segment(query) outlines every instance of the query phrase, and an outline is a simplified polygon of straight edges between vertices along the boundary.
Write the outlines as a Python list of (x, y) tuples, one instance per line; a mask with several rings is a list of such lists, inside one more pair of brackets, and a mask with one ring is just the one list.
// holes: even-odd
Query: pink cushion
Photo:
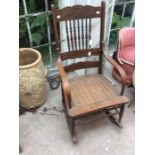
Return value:
[(126, 48), (122, 48), (119, 52), (119, 57), (122, 62), (128, 62), (134, 64), (135, 64), (135, 47), (124, 47)]
[(135, 46), (135, 28), (131, 27), (127, 27), (129, 28), (124, 28), (119, 31), (119, 35), (120, 49), (124, 47), (131, 46)]
[(125, 64), (122, 65), (122, 66), (126, 73), (127, 77), (127, 79), (131, 81), (132, 80), (132, 76), (134, 71), (134, 66), (129, 65)]

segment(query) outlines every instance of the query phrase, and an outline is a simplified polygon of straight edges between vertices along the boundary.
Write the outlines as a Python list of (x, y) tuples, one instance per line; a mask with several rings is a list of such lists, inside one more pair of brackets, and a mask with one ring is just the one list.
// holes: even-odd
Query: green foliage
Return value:
[(113, 14), (113, 18), (112, 23), (114, 26), (115, 24), (117, 28), (117, 26), (120, 21), (120, 16), (114, 12)]
[(125, 27), (129, 26), (130, 21), (130, 17), (125, 17), (120, 21), (118, 23), (118, 27), (122, 28)]
[(46, 19), (45, 19), (46, 17), (42, 15), (41, 15), (39, 16), (38, 16), (34, 18), (33, 18), (32, 22), (30, 26), (31, 28), (32, 33), (33, 31), (32, 35), (32, 39), (34, 44), (39, 45), (40, 45), (40, 44), (46, 36), (46, 30), (45, 32), (46, 28)]
[(28, 3), (28, 10), (32, 11), (30, 12), (35, 12), (37, 10), (37, 6), (35, 2), (35, 0), (29, 0)]
[(109, 46), (113, 46), (116, 45), (117, 37), (118, 33), (117, 29), (116, 31), (112, 31), (110, 34), (109, 42)]
[(42, 39), (42, 34), (39, 32), (35, 32), (37, 33), (33, 33), (32, 36), (33, 42), (37, 45), (39, 45)]
[[(119, 28), (120, 29), (124, 27), (128, 27), (129, 26), (132, 13), (134, 7), (134, 3), (129, 3), (128, 5), (127, 3), (125, 10), (123, 19), (122, 17), (123, 5), (116, 5), (114, 9), (113, 17), (112, 21), (112, 25), (111, 29), (116, 29), (118, 30), (111, 31), (109, 41), (109, 47), (115, 46), (116, 48), (117, 42)], [(118, 2), (122, 2), (121, 1), (123, 2), (124, 1), (122, 0)]]
[(130, 17), (125, 17), (122, 19), (120, 18), (122, 17), (114, 12), (113, 16), (112, 25), (114, 25), (115, 28), (122, 28), (128, 26), (129, 26), (130, 21)]
[(36, 16), (31, 24), (31, 29), (35, 28), (36, 27), (41, 26), (45, 23), (45, 19), (44, 16), (37, 16), (37, 18)]
[(59, 6), (59, 0), (54, 0), (54, 5), (57, 9)]
[[(115, 11), (113, 14), (112, 26), (113, 28), (117, 28), (121, 29), (121, 28), (129, 26), (130, 21), (131, 17), (125, 17), (122, 19), (121, 15), (118, 15)], [(116, 31), (112, 31), (110, 35), (109, 43), (109, 47), (110, 46), (116, 45), (118, 34), (118, 30)]]
[[(28, 18), (30, 25), (30, 29), (31, 29), (33, 45), (35, 45), (37, 46), (41, 44), (46, 43), (47, 37), (46, 19), (46, 16), (44, 15), (41, 15), (37, 16)], [(27, 33), (27, 29), (25, 19), (20, 19), (19, 22), (19, 41), (20, 47), (27, 46), (27, 44), (29, 41)], [(46, 10), (45, 9), (45, 2), (41, 0), (26, 0), (27, 7), (28, 11), (28, 13), (35, 13)], [(19, 0), (19, 13), (20, 15), (24, 15), (24, 11), (23, 4), (22, 0)], [(57, 6), (58, 8), (58, 0), (49, 0), (49, 7), (49, 9), (51, 4), (50, 3), (53, 2), (56, 8)]]
[(20, 34), (19, 37), (25, 36), (24, 35), (26, 31), (26, 24), (24, 20), (20, 20), (19, 23), (19, 28), (20, 26), (19, 33)]

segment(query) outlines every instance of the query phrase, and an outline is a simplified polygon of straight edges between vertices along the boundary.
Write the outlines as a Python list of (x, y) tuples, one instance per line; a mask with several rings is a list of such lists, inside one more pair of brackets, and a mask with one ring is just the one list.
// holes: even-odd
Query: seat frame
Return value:
[[(125, 88), (127, 78), (125, 73), (121, 66), (111, 57), (106, 53), (108, 53), (105, 47), (103, 39), (104, 37), (105, 3), (103, 0), (101, 3), (101, 7), (98, 7), (77, 5), (70, 7), (66, 7), (62, 9), (56, 9), (52, 6), (52, 10), (53, 25), (56, 43), (55, 48), (58, 54), (57, 67), (60, 74), (61, 80), (61, 82), (62, 102), (64, 106), (64, 110), (68, 126), (73, 142), (77, 142), (78, 141), (75, 133), (75, 125), (79, 125), (88, 123), (90, 121), (82, 122), (78, 123), (77, 120), (84, 117), (100, 112), (104, 112), (106, 117), (109, 117), (110, 120), (120, 127), (121, 127), (121, 121), (126, 103), (128, 103), (128, 99), (124, 96), (123, 95)], [(98, 69), (98, 74), (102, 74), (102, 67), (103, 57), (111, 63), (116, 70), (120, 73), (121, 79), (121, 88), (119, 97), (117, 101), (110, 100), (103, 103), (103, 104), (108, 106), (104, 107), (100, 104), (97, 108), (93, 109), (93, 108), (89, 111), (82, 109), (80, 109), (84, 111), (82, 111), (81, 112), (79, 108), (80, 113), (75, 113), (77, 112), (72, 106), (72, 99), (70, 85), (67, 75), (67, 72), (69, 72), (80, 69), (87, 68), (97, 67)], [(74, 47), (74, 49), (70, 42), (70, 44), (68, 43), (68, 46), (69, 52), (63, 53), (59, 52), (61, 51), (60, 44), (60, 36), (58, 28), (58, 24), (62, 21), (73, 20), (73, 22), (76, 18), (77, 20), (85, 18), (87, 19), (90, 18), (96, 18), (96, 17), (101, 19), (100, 42), (99, 48), (95, 48), (91, 49), (89, 48), (76, 50), (76, 44)], [(90, 54), (88, 53), (91, 52), (91, 55), (99, 56), (99, 61), (90, 62), (92, 61), (90, 61), (74, 63), (74, 64), (67, 66), (63, 66), (63, 61), (69, 59), (73, 59), (77, 58), (86, 57)], [(114, 115), (118, 115), (119, 117), (117, 120), (114, 116)], [(86, 44), (88, 40), (86, 35)], [(79, 8), (81, 11), (80, 15), (79, 13)], [(75, 39), (71, 38), (71, 42)], [(111, 111), (115, 109), (115, 113)], [(69, 37), (67, 37), (68, 42), (69, 42)], [(86, 27), (87, 29), (87, 25), (86, 23)], [(82, 41), (83, 43), (83, 39), (82, 37)], [(69, 49), (73, 49), (72, 51)]]

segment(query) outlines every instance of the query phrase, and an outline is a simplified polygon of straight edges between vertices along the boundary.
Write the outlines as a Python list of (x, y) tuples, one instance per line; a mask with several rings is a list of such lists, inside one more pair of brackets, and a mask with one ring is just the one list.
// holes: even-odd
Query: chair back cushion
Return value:
[(135, 46), (135, 28), (131, 27), (127, 28), (124, 28), (119, 31), (119, 35), (120, 49), (125, 47), (134, 46)]

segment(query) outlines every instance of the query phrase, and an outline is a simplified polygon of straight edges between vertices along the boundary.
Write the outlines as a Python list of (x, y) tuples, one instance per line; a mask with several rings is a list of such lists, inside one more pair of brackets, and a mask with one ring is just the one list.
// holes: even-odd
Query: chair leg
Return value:
[[(121, 123), (117, 120), (116, 119), (114, 116), (111, 115), (109, 116), (108, 117), (112, 123), (115, 123), (118, 127), (122, 128), (123, 127)], [(104, 112), (108, 115), (111, 114), (109, 111)]]
[(125, 105), (121, 105), (120, 109), (119, 118), (119, 122), (121, 122), (123, 115), (125, 107)]
[(129, 102), (128, 108), (132, 106), (131, 105), (135, 103), (135, 96), (130, 103)]
[(64, 94), (62, 87), (61, 86), (62, 94), (62, 101), (64, 106), (64, 110), (66, 118), (67, 123), (69, 130), (70, 134), (72, 138), (73, 143), (77, 143), (78, 141), (78, 140), (75, 134), (75, 119), (69, 117), (67, 113), (67, 108), (65, 103)]
[(75, 119), (68, 117), (66, 113), (66, 118), (68, 126), (70, 133), (73, 143), (77, 143), (78, 141), (77, 137), (75, 133)]
[(19, 153), (22, 153), (22, 149), (20, 145), (19, 146)]
[(62, 86), (61, 87), (62, 98), (62, 102), (64, 105), (65, 101), (64, 98), (64, 94)]

